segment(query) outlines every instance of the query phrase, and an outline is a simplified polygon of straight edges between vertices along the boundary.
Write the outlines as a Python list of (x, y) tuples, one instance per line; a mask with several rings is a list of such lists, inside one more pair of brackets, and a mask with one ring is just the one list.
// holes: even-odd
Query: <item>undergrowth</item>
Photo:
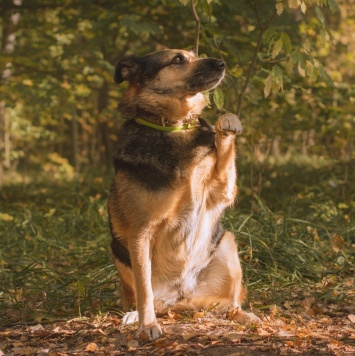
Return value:
[[(12, 182), (4, 186), (0, 193), (0, 326), (12, 325), (18, 323), (43, 323), (57, 320), (110, 312), (120, 314), (117, 275), (112, 263), (109, 250), (110, 240), (106, 208), (108, 192), (112, 177), (95, 177), (86, 174), (70, 181), (47, 179), (40, 175), (27, 185)], [(341, 279), (354, 273), (354, 256), (352, 251), (355, 243), (355, 195), (353, 185), (355, 178), (353, 162), (316, 166), (308, 165), (303, 167), (296, 164), (270, 164), (267, 169), (263, 168), (262, 182), (256, 195), (254, 187), (250, 188), (250, 179), (247, 175), (248, 167), (239, 167), (239, 200), (235, 207), (225, 214), (224, 226), (235, 233), (252, 306), (262, 309), (272, 304), (279, 304), (310, 284), (322, 283), (326, 278), (340, 281), (332, 286), (339, 289)], [(324, 290), (318, 297), (328, 298), (333, 302), (346, 297), (346, 293), (333, 293), (328, 296)]]

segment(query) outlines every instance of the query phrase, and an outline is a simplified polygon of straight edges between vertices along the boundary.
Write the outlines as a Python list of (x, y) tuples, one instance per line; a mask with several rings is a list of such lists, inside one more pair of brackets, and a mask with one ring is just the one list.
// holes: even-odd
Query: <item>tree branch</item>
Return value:
[(199, 17), (196, 11), (194, 0), (190, 0), (191, 10), (194, 17), (195, 23), (196, 23), (195, 28), (195, 41), (194, 46), (195, 50), (195, 54), (198, 58), (199, 45), (200, 27), (201, 22)]
[(240, 95), (239, 93), (239, 97), (237, 109), (237, 116), (240, 116), (241, 111), (243, 102), (247, 88), (256, 64), (257, 58), (261, 44), (264, 33), (271, 23), (276, 15), (276, 10), (275, 10), (270, 18), (266, 23), (265, 25), (260, 28), (260, 30), (257, 42), (251, 63), (244, 83)]

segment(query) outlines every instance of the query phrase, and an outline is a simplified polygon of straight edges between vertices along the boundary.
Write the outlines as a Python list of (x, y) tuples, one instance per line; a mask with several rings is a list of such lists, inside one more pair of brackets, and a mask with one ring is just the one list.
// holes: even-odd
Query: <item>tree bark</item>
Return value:
[(78, 135), (78, 125), (76, 108), (75, 107), (73, 103), (72, 108), (72, 157), (74, 169), (76, 173), (78, 173), (80, 169), (79, 155), (78, 154), (79, 150)]
[(109, 128), (105, 117), (103, 112), (108, 106), (108, 96), (109, 86), (107, 82), (105, 81), (99, 93), (98, 100), (98, 113), (100, 117), (99, 129), (100, 141), (101, 141), (100, 148), (100, 152), (101, 160), (106, 167), (111, 164), (112, 152), (112, 145), (109, 136)]
[(3, 116), (4, 118), (5, 105), (4, 101), (1, 101), (0, 104), (0, 187), (3, 185), (4, 177), (3, 155), (4, 139), (4, 121)]

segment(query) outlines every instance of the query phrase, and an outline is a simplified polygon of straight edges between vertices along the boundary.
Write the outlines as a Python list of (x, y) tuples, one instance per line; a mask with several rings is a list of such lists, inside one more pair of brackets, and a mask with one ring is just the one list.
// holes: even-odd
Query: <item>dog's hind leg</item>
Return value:
[(257, 323), (261, 320), (253, 314), (242, 311), (241, 307), (245, 294), (245, 290), (242, 284), (242, 271), (240, 263), (234, 235), (226, 230), (214, 254), (213, 258), (209, 264), (199, 277), (199, 282), (188, 302), (191, 305), (196, 309), (205, 309), (214, 308), (218, 311), (226, 311), (229, 309), (238, 309), (238, 321), (242, 323)]
[(116, 258), (114, 256), (114, 262), (116, 267), (119, 272), (120, 276), (121, 305), (122, 305), (124, 311), (126, 312), (122, 319), (122, 324), (130, 324), (138, 321), (138, 311), (131, 311), (135, 308), (136, 300), (135, 293), (134, 278), (132, 268), (127, 266), (122, 263)]

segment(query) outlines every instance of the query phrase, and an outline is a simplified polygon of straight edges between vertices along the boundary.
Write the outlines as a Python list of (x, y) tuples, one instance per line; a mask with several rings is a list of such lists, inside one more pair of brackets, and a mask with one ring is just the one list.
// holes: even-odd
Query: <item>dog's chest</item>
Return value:
[(213, 207), (207, 205), (208, 187), (207, 182), (214, 163), (213, 158), (204, 158), (190, 173), (190, 178), (185, 186), (181, 187), (180, 198), (173, 210), (174, 212), (157, 228), (152, 249), (152, 264), (153, 288), (157, 289), (161, 288), (165, 289), (174, 288), (185, 295), (192, 291), (195, 287), (201, 270), (205, 268), (210, 261), (213, 254), (213, 233), (221, 215), (221, 207), (217, 206)]

